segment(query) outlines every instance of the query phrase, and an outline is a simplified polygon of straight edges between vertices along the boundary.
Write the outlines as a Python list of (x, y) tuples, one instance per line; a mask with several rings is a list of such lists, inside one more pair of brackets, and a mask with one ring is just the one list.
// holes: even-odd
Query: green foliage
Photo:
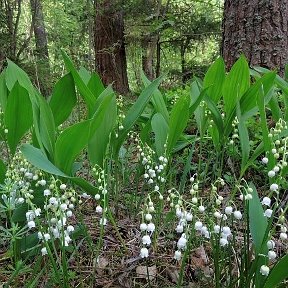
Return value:
[(5, 111), (4, 121), (5, 125), (8, 129), (7, 140), (12, 154), (14, 154), (16, 150), (17, 145), (21, 139), (30, 127), (33, 120), (31, 102), (27, 90), (20, 86), (17, 80), (9, 94)]
[(51, 98), (49, 102), (49, 105), (51, 109), (53, 114), (56, 127), (63, 123), (70, 115), (77, 101), (76, 93), (73, 79), (72, 75), (69, 73), (61, 78), (56, 84), (54, 89), (53, 90)]

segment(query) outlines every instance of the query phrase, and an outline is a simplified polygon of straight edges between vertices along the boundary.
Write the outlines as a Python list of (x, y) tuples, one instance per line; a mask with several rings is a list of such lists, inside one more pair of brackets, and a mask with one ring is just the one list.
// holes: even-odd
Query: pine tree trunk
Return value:
[(223, 26), (223, 31), (222, 54), (229, 70), (233, 64), (243, 52), (248, 59), (250, 66), (260, 66), (272, 69), (277, 69), (282, 76), (283, 74), (285, 65), (288, 61), (288, 34), (287, 30), (288, 8), (288, 0), (225, 0)]
[(120, 5), (111, 0), (99, 0), (95, 2), (95, 29), (94, 33), (95, 43), (95, 66), (97, 71), (100, 75), (105, 85), (112, 84), (113, 82), (113, 87), (119, 94), (126, 94), (129, 92), (125, 46), (124, 37), (124, 27), (123, 14)]

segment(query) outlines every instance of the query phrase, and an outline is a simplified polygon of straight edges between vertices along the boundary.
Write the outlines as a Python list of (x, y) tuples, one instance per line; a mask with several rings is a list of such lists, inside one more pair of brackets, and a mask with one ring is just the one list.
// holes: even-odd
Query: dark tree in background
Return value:
[(97, 72), (99, 73), (105, 85), (113, 83), (113, 87), (119, 94), (127, 94), (129, 90), (127, 74), (127, 68), (124, 37), (124, 27), (123, 14), (121, 10), (121, 1), (109, 0), (95, 0), (95, 29), (94, 33), (95, 43), (95, 64)]
[(49, 56), (48, 51), (47, 34), (45, 28), (44, 17), (42, 9), (42, 5), (41, 0), (30, 0), (31, 11), (32, 17), (32, 22), (35, 40), (36, 48), (37, 66), (39, 82), (39, 86), (41, 91), (45, 96), (48, 95), (49, 91), (47, 91), (47, 85), (45, 85), (45, 81), (48, 77), (50, 68), (49, 67)]
[(223, 30), (222, 53), (228, 70), (243, 52), (246, 56), (251, 66), (260, 66), (272, 69), (277, 69), (283, 75), (285, 64), (288, 64), (288, 33), (287, 29), (288, 17), (288, 0), (225, 0), (223, 26)]

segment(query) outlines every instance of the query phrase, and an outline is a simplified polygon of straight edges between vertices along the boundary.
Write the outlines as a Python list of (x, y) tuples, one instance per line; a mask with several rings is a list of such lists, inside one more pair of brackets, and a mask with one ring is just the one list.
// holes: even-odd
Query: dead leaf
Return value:
[(152, 266), (147, 268), (147, 266), (140, 266), (136, 267), (136, 271), (137, 277), (142, 278), (148, 279), (148, 275), (150, 281), (154, 279), (155, 279), (157, 273), (157, 269), (156, 265), (154, 265)]
[(179, 274), (178, 270), (174, 267), (167, 267), (166, 271), (169, 277), (173, 283), (177, 283), (179, 278)]
[(108, 266), (109, 262), (105, 257), (101, 256), (99, 256), (97, 260), (96, 269), (96, 270), (99, 275), (103, 275), (104, 271), (104, 269)]

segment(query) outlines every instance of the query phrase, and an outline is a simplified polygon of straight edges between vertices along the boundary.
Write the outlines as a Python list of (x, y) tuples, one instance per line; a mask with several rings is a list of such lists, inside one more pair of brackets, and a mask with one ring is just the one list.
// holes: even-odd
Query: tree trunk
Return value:
[(120, 3), (115, 3), (115, 1), (109, 0), (95, 0), (95, 40), (95, 66), (97, 71), (100, 75), (105, 85), (112, 84), (113, 82), (113, 87), (119, 94), (127, 94), (129, 91), (125, 46), (124, 37), (124, 27), (123, 14), (120, 8)]
[(39, 81), (39, 87), (43, 95), (48, 96), (49, 92), (48, 86), (45, 80), (47, 79), (49, 80), (50, 71), (49, 60), (48, 46), (47, 35), (45, 28), (44, 17), (43, 13), (41, 0), (30, 0), (32, 19), (33, 28), (35, 40), (36, 47), (37, 67), (37, 74)]
[(157, 45), (158, 39), (159, 39), (158, 35), (153, 35), (149, 34), (151, 35), (146, 35), (142, 40), (142, 68), (145, 74), (149, 80), (153, 80), (155, 77), (154, 60), (155, 52)]
[(279, 73), (283, 75), (285, 65), (288, 61), (288, 34), (287, 30), (288, 8), (288, 0), (237, 0), (225, 0), (223, 26), (222, 54), (229, 70), (233, 64), (243, 52), (248, 59), (250, 66), (260, 66), (272, 69), (278, 69)]

